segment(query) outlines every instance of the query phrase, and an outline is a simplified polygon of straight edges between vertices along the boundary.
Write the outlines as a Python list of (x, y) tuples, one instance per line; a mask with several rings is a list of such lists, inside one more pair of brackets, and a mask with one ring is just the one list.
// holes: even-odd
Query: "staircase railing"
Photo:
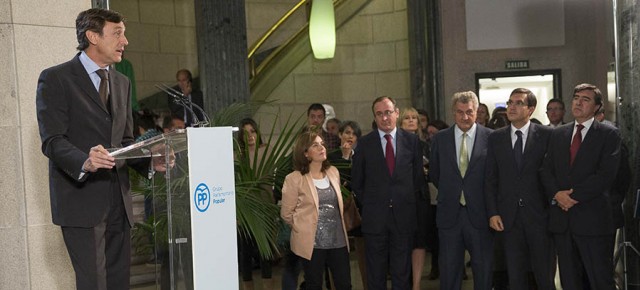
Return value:
[[(263, 47), (275, 35), (278, 30), (282, 30), (286, 22), (290, 21), (295, 13), (300, 11), (304, 8), (308, 8), (312, 0), (302, 0), (286, 13), (250, 48), (248, 56), (248, 61), (250, 65), (250, 87), (253, 100), (264, 100), (291, 71), (306, 57), (311, 53), (311, 49), (308, 36), (308, 12), (305, 18), (305, 23), (292, 36), (288, 37), (286, 41), (279, 43), (262, 61), (256, 61), (257, 56), (264, 50)], [(355, 15), (372, 0), (334, 0), (336, 30)]]

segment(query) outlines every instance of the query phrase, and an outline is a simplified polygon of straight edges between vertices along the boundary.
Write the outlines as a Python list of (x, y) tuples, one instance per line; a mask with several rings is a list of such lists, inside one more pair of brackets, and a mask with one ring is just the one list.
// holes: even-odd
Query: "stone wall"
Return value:
[(133, 65), (136, 77), (138, 101), (159, 92), (154, 84), (163, 83), (171, 86), (176, 84), (175, 72), (183, 68), (189, 69), (196, 78), (198, 73), (197, 45), (195, 27), (195, 13), (193, 0), (110, 0), (110, 9), (120, 12), (126, 17), (126, 34), (129, 42), (124, 55)]
[[(256, 116), (264, 131), (272, 126), (275, 115), (280, 115), (280, 126), (291, 113), (295, 117), (306, 114), (307, 107), (312, 103), (323, 103), (332, 105), (338, 118), (342, 120), (356, 120), (366, 132), (370, 131), (372, 119), (371, 103), (376, 97), (384, 95), (396, 98), (401, 108), (410, 104), (409, 83), (409, 65), (406, 0), (373, 0), (349, 21), (337, 30), (337, 44), (335, 56), (332, 60), (315, 60), (311, 54), (297, 66), (281, 83), (268, 99), (276, 101), (273, 105), (262, 108)], [(251, 19), (258, 16), (249, 14), (247, 18)]]
[(0, 255), (4, 266), (0, 268), (0, 289), (73, 289), (75, 278), (59, 227), (52, 224), (48, 191), (47, 160), (40, 150), (40, 141), (35, 110), (35, 95), (38, 76), (43, 69), (73, 58), (76, 53), (75, 18), (79, 12), (90, 7), (91, 1), (63, 0), (59, 1), (16, 0), (0, 1), (0, 61), (0, 116), (2, 120), (0, 127), (0, 144), (4, 156), (0, 168), (0, 245)]

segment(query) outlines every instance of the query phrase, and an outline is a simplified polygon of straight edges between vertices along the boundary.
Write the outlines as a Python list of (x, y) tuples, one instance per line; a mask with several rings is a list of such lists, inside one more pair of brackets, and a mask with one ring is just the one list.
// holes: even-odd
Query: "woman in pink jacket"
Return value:
[(281, 216), (285, 222), (291, 226), (290, 246), (292, 251), (303, 259), (303, 266), (307, 290), (321, 290), (323, 279), (323, 270), (327, 264), (332, 275), (336, 290), (344, 290), (351, 289), (347, 232), (343, 220), (343, 204), (340, 186), (340, 178), (338, 170), (327, 162), (327, 153), (322, 139), (316, 132), (304, 132), (298, 137), (293, 150), (293, 162), (295, 171), (286, 176), (282, 191), (282, 199)]

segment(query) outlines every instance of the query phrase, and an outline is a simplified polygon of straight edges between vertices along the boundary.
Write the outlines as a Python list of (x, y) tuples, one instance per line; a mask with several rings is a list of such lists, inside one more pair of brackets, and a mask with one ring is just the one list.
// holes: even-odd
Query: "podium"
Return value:
[(153, 174), (151, 186), (155, 219), (153, 233), (156, 257), (161, 264), (156, 270), (157, 289), (238, 289), (237, 238), (236, 232), (235, 193), (232, 127), (213, 127), (209, 128), (191, 128), (176, 130), (136, 143), (124, 148), (110, 149), (111, 155), (118, 159), (153, 157), (155, 162), (165, 162), (168, 168), (166, 172)]

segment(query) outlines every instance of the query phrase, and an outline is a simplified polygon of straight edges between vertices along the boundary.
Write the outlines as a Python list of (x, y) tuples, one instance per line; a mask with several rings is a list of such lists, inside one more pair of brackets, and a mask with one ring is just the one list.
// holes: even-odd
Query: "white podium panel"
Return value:
[(191, 223), (194, 289), (238, 289), (237, 238), (236, 230), (235, 193), (232, 127), (214, 127), (210, 128), (187, 128), (188, 147)]

